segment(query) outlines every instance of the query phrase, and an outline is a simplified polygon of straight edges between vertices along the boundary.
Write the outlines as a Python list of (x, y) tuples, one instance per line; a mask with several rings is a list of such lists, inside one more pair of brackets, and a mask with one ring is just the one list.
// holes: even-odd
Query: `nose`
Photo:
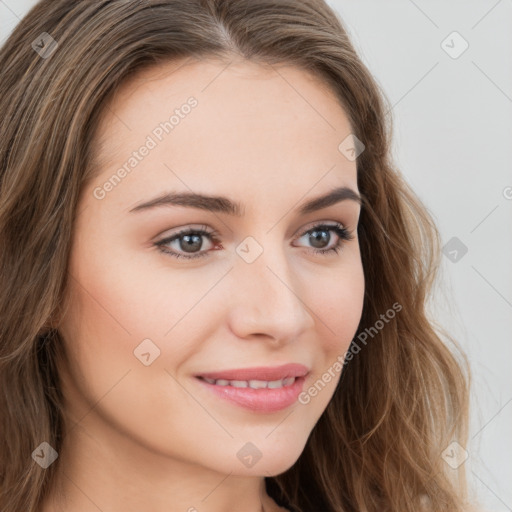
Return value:
[(248, 263), (237, 257), (234, 270), (230, 273), (233, 281), (233, 292), (229, 306), (229, 320), (232, 331), (240, 338), (246, 338), (254, 336), (267, 337), (275, 343), (283, 344), (291, 342), (314, 325), (313, 313), (308, 303), (308, 299), (303, 288), (297, 284), (298, 280), (294, 277), (289, 265), (286, 261), (284, 254), (265, 250), (254, 262)]

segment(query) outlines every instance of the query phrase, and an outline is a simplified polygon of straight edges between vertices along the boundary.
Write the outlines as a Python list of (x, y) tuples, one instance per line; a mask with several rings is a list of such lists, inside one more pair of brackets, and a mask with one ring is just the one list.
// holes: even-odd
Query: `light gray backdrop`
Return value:
[[(433, 317), (459, 341), (470, 356), (474, 378), (470, 442), (465, 448), (468, 454), (467, 464), (471, 485), (486, 511), (499, 512), (512, 511), (512, 203), (512, 0), (358, 0), (327, 0), (342, 17), (360, 55), (392, 102), (395, 125), (394, 153), (397, 164), (436, 219), (443, 239), (444, 252), (441, 287), (437, 289)], [(0, 0), (0, 42), (4, 41), (12, 29), (35, 2), (31, 0)]]

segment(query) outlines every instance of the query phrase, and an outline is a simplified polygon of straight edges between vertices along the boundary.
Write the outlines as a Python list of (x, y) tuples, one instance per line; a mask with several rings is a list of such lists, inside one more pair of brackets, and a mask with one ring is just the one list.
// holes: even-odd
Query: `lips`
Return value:
[(309, 372), (308, 368), (301, 364), (291, 363), (276, 367), (257, 367), (242, 369), (221, 370), (221, 371), (201, 373), (198, 377), (206, 380), (223, 381), (263, 381), (270, 382), (281, 381), (285, 379), (303, 377)]
[(304, 365), (292, 363), (277, 367), (262, 367), (219, 371), (204, 373), (196, 376), (202, 385), (219, 397), (253, 412), (270, 413), (285, 409), (295, 402), (302, 389), (306, 375), (310, 372)]

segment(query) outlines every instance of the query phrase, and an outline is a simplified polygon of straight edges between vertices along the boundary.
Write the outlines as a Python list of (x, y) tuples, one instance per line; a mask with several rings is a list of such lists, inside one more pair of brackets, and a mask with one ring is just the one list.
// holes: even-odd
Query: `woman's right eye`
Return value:
[[(205, 226), (200, 229), (187, 228), (171, 236), (159, 241), (154, 244), (160, 251), (176, 258), (193, 259), (209, 255), (210, 250), (204, 250), (200, 252), (190, 252), (187, 255), (187, 251), (201, 250), (203, 246), (202, 238), (207, 237), (210, 241), (218, 244), (220, 242), (215, 238), (218, 234), (214, 231), (206, 231)], [(175, 246), (174, 250), (171, 250), (167, 247), (174, 242)]]

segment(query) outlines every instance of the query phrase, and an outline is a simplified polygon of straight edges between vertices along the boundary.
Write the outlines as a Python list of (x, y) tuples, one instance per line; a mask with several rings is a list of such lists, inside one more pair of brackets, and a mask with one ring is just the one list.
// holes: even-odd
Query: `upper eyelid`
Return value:
[(328, 221), (317, 221), (310, 223), (306, 224), (307, 227), (303, 228), (300, 233), (304, 233), (309, 231), (318, 226), (337, 227), (339, 226), (348, 230), (348, 225), (344, 223), (339, 221), (330, 220)]

